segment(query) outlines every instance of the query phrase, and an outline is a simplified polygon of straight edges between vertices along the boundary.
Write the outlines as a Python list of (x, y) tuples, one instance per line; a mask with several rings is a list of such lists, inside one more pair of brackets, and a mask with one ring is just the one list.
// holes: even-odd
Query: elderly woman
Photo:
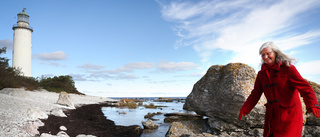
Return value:
[(254, 87), (254, 88), (244, 104), (240, 110), (239, 117), (239, 121), (244, 116), (248, 114), (255, 107), (261, 96), (263, 92), (266, 97), (269, 103), (265, 104), (266, 108), (264, 131), (263, 136), (266, 137), (302, 137), (303, 116), (302, 107), (300, 100), (299, 93), (303, 98), (309, 113), (312, 112), (316, 117), (320, 117), (320, 109), (315, 93), (307, 81), (303, 79), (297, 70), (294, 65), (290, 64), (296, 59), (290, 57), (282, 52), (273, 42), (265, 42), (261, 47), (259, 51), (262, 58), (263, 63), (259, 72), (258, 72)]

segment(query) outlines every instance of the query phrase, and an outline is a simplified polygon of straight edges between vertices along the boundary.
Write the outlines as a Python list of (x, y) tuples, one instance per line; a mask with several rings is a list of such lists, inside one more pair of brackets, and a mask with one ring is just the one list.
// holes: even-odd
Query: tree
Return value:
[[(9, 67), (9, 63), (7, 62), (10, 60), (4, 57), (2, 57), (0, 56), (0, 63), (0, 67), (3, 67), (5, 69)], [(0, 54), (1, 56), (1, 54), (6, 53), (6, 48), (8, 47), (4, 47), (0, 48)]]
[(52, 78), (48, 77), (48, 78), (41, 77), (40, 82), (39, 81), (40, 86), (49, 91), (56, 92), (60, 93), (58, 92), (64, 91), (70, 93), (83, 94), (76, 89), (75, 84), (75, 83), (72, 77), (68, 75), (63, 75), (65, 76), (55, 76)]
[[(17, 69), (15, 68), (9, 67), (9, 59), (5, 58), (7, 57), (2, 57), (0, 56), (0, 90), (2, 90), (4, 88), (18, 88), (23, 87), (27, 89), (28, 90), (34, 90), (39, 88), (39, 85), (37, 81), (32, 77), (28, 77), (20, 76), (21, 72)], [(7, 52), (6, 51), (6, 47), (2, 47), (1, 49), (0, 47), (0, 55)]]

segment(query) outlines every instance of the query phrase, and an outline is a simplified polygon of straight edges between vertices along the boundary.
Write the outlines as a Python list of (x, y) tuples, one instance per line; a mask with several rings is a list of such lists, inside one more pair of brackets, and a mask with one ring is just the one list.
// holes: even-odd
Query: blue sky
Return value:
[(183, 0), (170, 1), (164, 0), (87, 0), (50, 0), (46, 1), (36, 0), (12, 0), (0, 2), (0, 47), (7, 46), (7, 52), (4, 56), (11, 59), (12, 55), (13, 32), (12, 27), (17, 21), (17, 14), (26, 8), (26, 13), (30, 15), (29, 24), (33, 27), (32, 40), (32, 77), (69, 75), (73, 76), (77, 89), (85, 94), (109, 97), (178, 96), (187, 96), (192, 90), (193, 86), (206, 72), (211, 65), (224, 65), (239, 62), (252, 66), (256, 71), (260, 70), (261, 59), (258, 52), (259, 47), (266, 41), (273, 41), (286, 53), (298, 59), (296, 66), (303, 77), (314, 82), (320, 83), (320, 45), (320, 0), (271, 0), (267, 1), (261, 0), (205, 0), (201, 1)]

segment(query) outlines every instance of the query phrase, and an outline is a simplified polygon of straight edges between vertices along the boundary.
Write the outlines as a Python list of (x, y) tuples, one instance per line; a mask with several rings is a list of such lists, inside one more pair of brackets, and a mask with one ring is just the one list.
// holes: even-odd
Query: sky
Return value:
[(320, 0), (314, 0), (229, 0), (83, 0), (11, 0), (9, 1), (0, 1), (0, 47), (7, 46), (7, 52), (3, 56), (9, 58), (12, 65), (13, 33), (12, 26), (17, 23), (17, 15), (26, 7), (26, 13), (30, 16), (29, 21), (30, 25), (33, 29), (32, 38), (32, 76), (36, 78), (66, 75), (72, 76), (76, 87), (80, 92), (90, 95), (106, 97), (185, 97), (191, 93), (193, 86), (206, 72), (213, 65), (225, 65), (229, 63), (245, 63), (252, 67), (258, 72), (261, 66), (261, 58), (259, 54), (259, 48), (264, 42), (272, 41), (285, 53), (299, 60), (295, 65), (303, 77), (316, 83), (320, 83)]

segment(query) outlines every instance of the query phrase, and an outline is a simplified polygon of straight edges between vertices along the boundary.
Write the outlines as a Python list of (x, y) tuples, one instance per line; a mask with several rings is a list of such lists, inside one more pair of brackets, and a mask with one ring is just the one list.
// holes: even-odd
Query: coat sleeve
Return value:
[(291, 65), (289, 68), (289, 80), (292, 86), (298, 90), (301, 96), (302, 96), (308, 111), (311, 108), (315, 107), (319, 108), (319, 105), (316, 96), (315, 92), (307, 81), (304, 79), (302, 77), (295, 67), (296, 66)]
[(250, 112), (255, 106), (259, 100), (263, 92), (262, 89), (261, 82), (260, 78), (261, 79), (259, 75), (261, 73), (258, 73), (258, 75), (255, 81), (254, 89), (251, 92), (251, 93), (243, 105), (241, 109), (244, 113), (249, 114)]

